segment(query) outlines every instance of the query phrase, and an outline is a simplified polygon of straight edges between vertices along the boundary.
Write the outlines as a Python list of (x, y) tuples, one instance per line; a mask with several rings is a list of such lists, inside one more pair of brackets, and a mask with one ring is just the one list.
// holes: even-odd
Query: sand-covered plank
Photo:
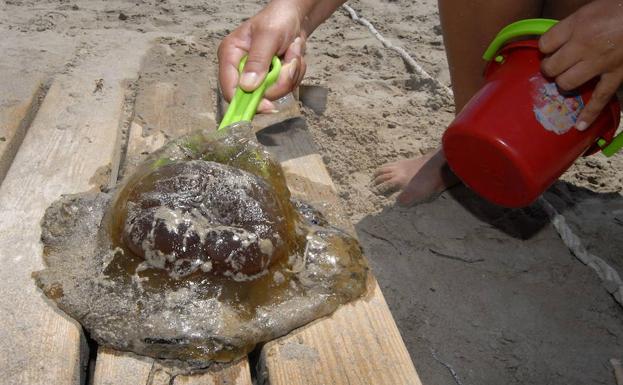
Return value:
[[(372, 278), (369, 284), (369, 292), (364, 298), (341, 307), (332, 316), (319, 320), (280, 339), (267, 343), (262, 350), (263, 374), (271, 385), (324, 384), (362, 384), (421, 384), (417, 373), (376, 280)], [(260, 140), (266, 144), (282, 163), (290, 189), (293, 195), (314, 203), (330, 215), (331, 219), (352, 232), (352, 225), (340, 214), (333, 183), (319, 154), (315, 153), (313, 140), (305, 128), (305, 122), (299, 119), (290, 121), (280, 126), (269, 128), (259, 134)]]
[(9, 75), (0, 77), (0, 87), (3, 91), (0, 97), (0, 184), (6, 174), (16, 153), (20, 146), (28, 128), (34, 117), (40, 99), (44, 93), (45, 75), (39, 77), (26, 79), (17, 78)]
[(127, 174), (151, 152), (173, 139), (197, 129), (205, 129), (212, 130), (216, 128), (215, 117), (216, 113), (215, 90), (216, 65), (213, 59), (214, 41), (200, 41), (191, 35), (182, 37), (164, 37), (157, 40), (144, 61), (140, 79), (136, 85), (136, 98), (132, 124), (129, 130), (125, 158), (120, 167), (122, 176)]
[[(138, 38), (132, 34), (124, 33), (100, 47), (101, 53), (83, 53), (80, 62), (68, 73), (57, 77), (52, 84), (0, 188), (0, 260), (3, 267), (0, 271), (0, 325), (0, 371), (3, 375), (2, 382), (6, 384), (68, 384), (82, 381), (86, 350), (79, 326), (43, 299), (31, 278), (31, 272), (43, 268), (39, 222), (46, 208), (62, 194), (80, 192), (93, 187), (90, 180), (98, 169), (110, 163), (113, 158), (125, 91), (124, 79), (135, 77), (146, 37)], [(94, 94), (94, 81), (103, 78), (103, 88)]]
[(69, 37), (58, 34), (48, 35), (44, 38), (34, 36), (9, 28), (0, 22), (0, 51), (3, 55), (0, 59), (0, 180), (4, 178), (16, 153), (20, 146), (42, 100), (49, 82), (54, 73), (61, 70), (71, 56), (78, 42)]

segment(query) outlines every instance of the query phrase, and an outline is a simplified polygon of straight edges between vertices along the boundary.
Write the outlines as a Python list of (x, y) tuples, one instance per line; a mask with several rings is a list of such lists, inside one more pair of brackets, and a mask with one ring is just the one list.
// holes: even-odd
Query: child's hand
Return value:
[(597, 0), (585, 6), (557, 24), (541, 37), (539, 44), (541, 52), (549, 55), (542, 63), (542, 70), (545, 75), (555, 78), (559, 87), (564, 90), (572, 90), (597, 76), (599, 79), (591, 99), (581, 113), (575, 127), (580, 130), (586, 129), (597, 117), (623, 82), (623, 1), (617, 0)]
[[(219, 79), (222, 91), (228, 102), (233, 96), (238, 83), (245, 91), (252, 91), (262, 82), (267, 73), (273, 55), (281, 56), (283, 65), (278, 81), (268, 89), (258, 108), (258, 112), (268, 112), (275, 109), (269, 99), (273, 100), (282, 96), (293, 90), (301, 81), (304, 75), (306, 67), (303, 56), (307, 34), (303, 27), (303, 17), (299, 14), (300, 8), (295, 5), (292, 0), (273, 1), (259, 13), (242, 24), (222, 41), (218, 49), (219, 69)], [(243, 55), (249, 55), (242, 74), (239, 81), (238, 66)]]

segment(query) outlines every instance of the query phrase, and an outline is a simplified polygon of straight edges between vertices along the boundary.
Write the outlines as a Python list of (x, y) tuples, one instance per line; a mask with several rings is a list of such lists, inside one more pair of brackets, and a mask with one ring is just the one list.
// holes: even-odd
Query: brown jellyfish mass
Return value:
[(113, 191), (64, 196), (48, 208), (42, 221), (42, 238), (46, 268), (33, 274), (37, 284), (61, 309), (81, 323), (99, 344), (194, 367), (205, 367), (214, 361), (226, 362), (245, 356), (256, 344), (273, 339), (333, 311), (340, 305), (360, 297), (365, 290), (368, 269), (357, 241), (350, 235), (332, 226), (311, 205), (291, 200), (281, 168), (255, 140), (248, 125), (240, 125), (218, 133), (198, 132), (174, 141), (153, 154)]

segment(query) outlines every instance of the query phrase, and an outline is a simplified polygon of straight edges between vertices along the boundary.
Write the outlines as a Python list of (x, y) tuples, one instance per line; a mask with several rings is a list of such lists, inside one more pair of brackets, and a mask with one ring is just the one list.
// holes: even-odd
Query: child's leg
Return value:
[[(460, 111), (476, 91), (481, 87), (483, 80), (482, 75), (485, 64), (481, 57), (487, 47), (499, 30), (508, 24), (521, 19), (540, 17), (543, 5), (542, 0), (509, 0), (501, 1), (475, 0), (438, 0), (445, 46), (449, 64), (456, 111)], [(440, 148), (420, 158), (407, 159), (388, 164), (377, 170), (374, 182), (381, 191), (403, 190), (397, 199), (400, 204), (408, 205), (425, 200), (458, 182), (457, 178), (449, 170), (443, 154)]]
[(484, 0), (472, 1), (450, 0), (438, 0), (444, 38), (444, 43), (448, 60), (455, 102), (456, 113), (460, 111), (463, 107), (482, 85), (483, 79), (482, 75), (486, 64), (482, 59), (482, 55), (494, 37), (502, 28), (511, 23), (522, 19), (544, 17), (558, 19), (563, 19), (592, 0), (510, 0), (497, 2)]
[(540, 17), (543, 5), (543, 0), (517, 0), (495, 1), (480, 0), (476, 1), (454, 0), (439, 0), (439, 9), (442, 26), (444, 41), (450, 72), (457, 114), (482, 85), (485, 65), (482, 55), (495, 36), (502, 28), (511, 23), (523, 19)]
[(555, 19), (560, 20), (565, 18), (574, 12), (581, 7), (591, 2), (591, 0), (545, 0), (543, 8), (542, 17)]

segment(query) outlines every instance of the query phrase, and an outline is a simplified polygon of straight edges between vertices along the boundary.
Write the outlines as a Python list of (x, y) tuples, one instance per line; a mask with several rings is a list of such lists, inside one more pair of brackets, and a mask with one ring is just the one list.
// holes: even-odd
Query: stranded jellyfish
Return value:
[(196, 368), (208, 366), (213, 361), (230, 361), (246, 355), (256, 344), (278, 337), (317, 318), (331, 313), (340, 305), (360, 297), (366, 288), (367, 268), (358, 243), (353, 237), (329, 224), (320, 213), (308, 204), (291, 199), (281, 168), (253, 138), (249, 125), (240, 125), (219, 133), (198, 132), (172, 142), (153, 154), (112, 191), (84, 193), (62, 197), (48, 208), (42, 222), (42, 238), (46, 268), (33, 274), (37, 284), (61, 309), (81, 323), (100, 344)]
[(239, 279), (247, 279), (266, 270), (273, 261), (287, 254), (286, 243), (287, 223), (280, 199), (261, 177), (219, 163), (200, 160), (193, 160), (188, 162), (174, 163), (157, 169), (133, 186), (129, 186), (129, 196), (124, 203), (126, 210), (123, 232), (123, 242), (134, 254), (144, 259), (141, 267), (165, 269), (172, 278), (180, 278), (188, 275), (199, 269), (207, 273)]

